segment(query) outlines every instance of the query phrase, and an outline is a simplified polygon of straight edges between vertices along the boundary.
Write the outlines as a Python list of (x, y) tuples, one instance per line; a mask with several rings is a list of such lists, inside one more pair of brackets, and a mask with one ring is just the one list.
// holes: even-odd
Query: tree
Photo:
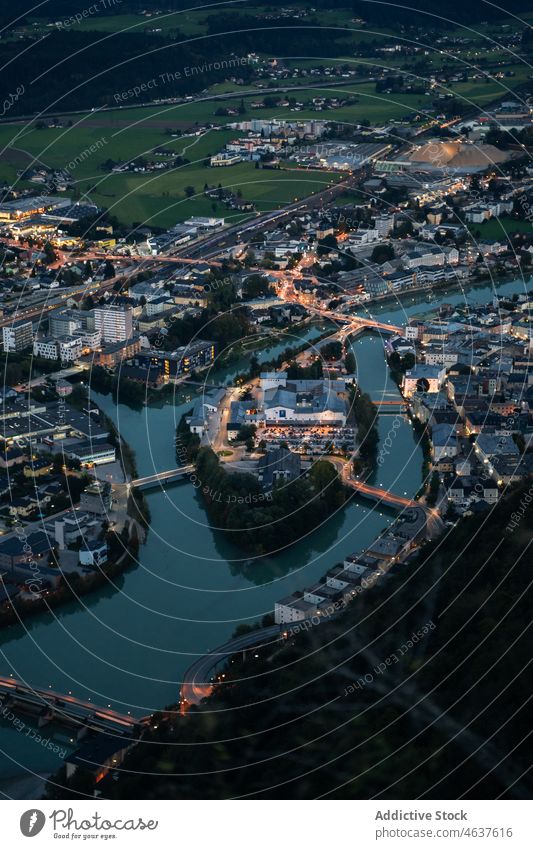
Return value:
[(110, 260), (106, 260), (104, 268), (104, 279), (109, 280), (116, 276), (115, 269), (113, 264)]
[(51, 264), (55, 262), (57, 258), (56, 252), (50, 242), (46, 242), (43, 248), (43, 251), (45, 255), (45, 260), (46, 264)]
[(378, 245), (373, 249), (371, 256), (371, 261), (380, 264), (393, 259), (395, 255), (393, 245), (386, 243)]
[(339, 341), (333, 341), (325, 344), (321, 347), (320, 351), (322, 356), (325, 360), (336, 361), (340, 359), (342, 355), (342, 343)]
[(250, 440), (253, 442), (254, 437), (257, 429), (255, 425), (251, 424), (247, 425), (242, 425), (239, 429), (237, 439), (241, 442), (245, 442), (248, 444)]
[(439, 474), (435, 469), (431, 476), (429, 487), (429, 491), (427, 497), (427, 501), (428, 505), (433, 506), (436, 502), (439, 490), (440, 484), (440, 478)]
[(259, 297), (268, 296), (273, 294), (273, 290), (268, 281), (264, 276), (256, 274), (246, 278), (243, 284), (243, 298), (246, 300), (251, 300)]
[(328, 235), (318, 242), (317, 249), (317, 255), (322, 256), (332, 251), (337, 249), (337, 239), (332, 235)]
[(356, 370), (356, 361), (355, 356), (351, 350), (346, 355), (344, 363), (345, 363), (345, 367), (347, 374), (354, 374)]
[(184, 188), (184, 194), (185, 194), (188, 199), (196, 194), (196, 190), (194, 186), (190, 185), (189, 185)]

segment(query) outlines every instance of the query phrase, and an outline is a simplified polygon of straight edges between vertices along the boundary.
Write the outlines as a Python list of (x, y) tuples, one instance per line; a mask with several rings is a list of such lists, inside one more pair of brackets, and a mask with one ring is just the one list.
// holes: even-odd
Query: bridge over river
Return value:
[(122, 736), (137, 737), (144, 726), (148, 724), (150, 717), (138, 718), (114, 710), (109, 706), (105, 707), (64, 694), (48, 689), (35, 688), (20, 680), (10, 677), (0, 677), (0, 703), (3, 709), (2, 714), (6, 717), (6, 711), (21, 713), (32, 718), (40, 728), (50, 723), (67, 727), (74, 732), (75, 738), (80, 739), (89, 731), (106, 732)]
[[(419, 502), (378, 487), (371, 486), (361, 481), (356, 480), (346, 474), (345, 469), (345, 463), (342, 468), (344, 482), (362, 495), (389, 506), (401, 508), (421, 506)], [(128, 484), (130, 488), (143, 490), (153, 488), (165, 483), (169, 483), (181, 480), (194, 473), (195, 468), (192, 464), (164, 471), (133, 480)]]
[(167, 470), (130, 481), (128, 485), (130, 489), (138, 489), (142, 490), (156, 487), (163, 483), (171, 483), (183, 479), (194, 472), (195, 468), (192, 464)]
[(349, 477), (345, 477), (344, 482), (362, 496), (386, 505), (402, 509), (412, 507), (423, 507), (420, 502), (397, 494), (380, 487), (375, 487)]

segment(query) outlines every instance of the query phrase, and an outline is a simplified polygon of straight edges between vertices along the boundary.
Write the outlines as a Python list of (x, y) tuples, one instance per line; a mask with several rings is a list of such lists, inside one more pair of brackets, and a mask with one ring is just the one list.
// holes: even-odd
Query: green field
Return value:
[[(132, 14), (114, 15), (89, 15), (81, 21), (70, 25), (70, 29), (105, 33), (122, 32), (140, 33), (161, 31), (162, 36), (178, 30), (187, 35), (193, 36), (205, 31), (202, 22), (210, 10), (203, 11), (175, 12), (167, 12), (151, 15)], [(52, 29), (44, 19), (36, 18), (33, 23), (32, 32), (46, 33)], [(69, 17), (65, 14), (64, 19)]]
[[(234, 192), (241, 191), (243, 198), (253, 201), (259, 211), (267, 211), (276, 208), (325, 188), (338, 180), (339, 176), (326, 173), (313, 172), (256, 170), (253, 163), (241, 163), (228, 168), (211, 168), (189, 165), (174, 171), (143, 175), (129, 174), (112, 175), (99, 184), (97, 191), (90, 191), (90, 198), (96, 203), (107, 208), (123, 222), (130, 225), (135, 221), (165, 227), (194, 215), (209, 215), (216, 214), (222, 217), (240, 216), (219, 203), (214, 208), (211, 201), (203, 196), (202, 191), (205, 183), (231, 188)], [(194, 186), (197, 197), (186, 198), (184, 191), (185, 186)]]
[[(208, 123), (221, 127), (240, 118), (214, 114), (218, 107), (238, 107), (243, 97), (247, 110), (243, 118), (315, 119), (348, 124), (367, 122), (377, 126), (418, 114), (421, 124), (436, 114), (431, 102), (440, 91), (437, 85), (431, 98), (420, 94), (376, 94), (374, 83), (355, 83), (339, 88), (324, 81), (319, 88), (302, 87), (286, 95), (303, 103), (314, 97), (357, 97), (357, 102), (343, 107), (321, 111), (312, 107), (251, 109), (249, 103), (273, 92), (266, 88), (263, 95), (246, 95), (244, 88), (230, 81), (212, 86), (203, 100), (140, 107), (135, 97), (124, 96), (116, 108), (65, 117), (63, 128), (38, 130), (22, 124), (0, 125), (0, 180), (12, 185), (18, 184), (17, 170), (40, 163), (50, 167), (68, 167), (81, 193), (99, 205), (107, 207), (125, 224), (145, 220), (163, 227), (194, 214), (211, 214), (211, 202), (202, 196), (203, 183), (218, 184), (240, 190), (244, 198), (253, 200), (262, 211), (318, 190), (339, 177), (319, 172), (257, 171), (250, 162), (223, 169), (206, 168), (203, 160), (221, 149), (237, 132), (227, 129), (211, 130), (203, 136), (173, 139), (165, 132), (168, 127), (186, 132)], [(453, 60), (460, 71), (463, 59), (472, 64), (490, 59), (493, 70), (514, 71), (512, 78), (471, 80), (441, 88), (443, 94), (452, 94), (459, 100), (482, 107), (528, 78), (530, 67), (526, 64), (504, 65), (509, 54), (496, 48), (489, 50), (482, 26), (477, 34), (465, 28), (455, 31), (474, 41), (452, 60), (437, 48), (427, 57), (434, 69)], [(148, 16), (137, 14), (107, 16), (91, 15), (72, 28), (100, 31), (103, 37), (117, 31), (141, 32), (159, 30), (165, 35), (177, 29), (194, 38), (203, 32), (205, 16), (223, 8), (217, 7)], [(343, 62), (388, 68), (394, 72), (407, 58), (388, 54), (370, 58), (349, 56), (353, 44), (378, 37), (402, 39), (400, 35), (384, 28), (378, 31), (356, 24), (347, 10), (331, 10), (312, 12), (324, 27), (346, 28), (347, 52), (345, 59), (290, 59), (288, 65), (305, 66)], [(189, 159), (190, 163), (173, 171), (117, 174), (104, 172), (101, 166), (105, 160), (126, 161), (141, 156), (154, 159), (151, 153), (156, 146), (164, 146)], [(260, 15), (270, 9), (266, 6), (232, 6), (237, 30), (239, 13)], [(199, 197), (186, 200), (184, 187), (193, 185)], [(36, 21), (32, 29), (50, 30), (42, 19)], [(161, 84), (156, 89), (157, 97), (164, 98), (169, 94)], [(497, 40), (499, 28), (493, 24), (489, 34)], [(226, 92), (236, 95), (225, 101), (218, 98)], [(218, 214), (226, 212), (219, 203)], [(295, 77), (294, 84), (305, 82)], [(496, 221), (484, 226), (498, 226)]]
[[(35, 130), (24, 131), (19, 139), (13, 142), (20, 150), (7, 149), (2, 160), (2, 176), (15, 178), (17, 164), (8, 161), (15, 153), (22, 163), (35, 164), (34, 157), (52, 167), (63, 167), (71, 162), (70, 171), (82, 196), (109, 210), (127, 225), (140, 221), (164, 228), (193, 215), (211, 215), (214, 211), (211, 201), (203, 196), (204, 183), (223, 186), (242, 193), (243, 198), (253, 201), (259, 210), (273, 209), (317, 191), (338, 180), (340, 176), (319, 172), (309, 173), (291, 170), (256, 170), (253, 163), (241, 163), (233, 167), (216, 169), (204, 166), (205, 158), (220, 150), (236, 133), (230, 130), (213, 130), (200, 137), (171, 139), (161, 129), (142, 122), (130, 130), (109, 132), (90, 119), (74, 128)], [(100, 166), (106, 159), (127, 160), (147, 153), (161, 143), (188, 159), (190, 163), (171, 170), (142, 173), (105, 173)], [(13, 139), (13, 127), (5, 125), (0, 128), (0, 143), (3, 147)], [(188, 186), (194, 187), (197, 196), (188, 199), (183, 191)], [(225, 217), (230, 213), (219, 202), (215, 213)], [(98, 149), (78, 162), (75, 158), (90, 150), (92, 145)], [(21, 155), (22, 148), (30, 155)]]
[(532, 226), (530, 222), (523, 220), (517, 220), (507, 216), (503, 216), (499, 218), (492, 218), (481, 224), (470, 224), (469, 228), (472, 233), (479, 231), (481, 240), (494, 240), (505, 241), (507, 236), (516, 233), (531, 233)]

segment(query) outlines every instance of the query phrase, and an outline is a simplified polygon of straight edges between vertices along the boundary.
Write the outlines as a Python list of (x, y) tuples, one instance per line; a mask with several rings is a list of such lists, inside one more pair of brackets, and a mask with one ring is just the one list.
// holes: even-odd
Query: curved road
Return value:
[(210, 695), (212, 688), (211, 677), (216, 667), (227, 660), (233, 655), (246, 649), (268, 645), (279, 640), (282, 635), (280, 624), (259, 629), (232, 640), (204, 655), (189, 667), (185, 674), (180, 693), (181, 712), (184, 713), (190, 705), (199, 704), (202, 699)]

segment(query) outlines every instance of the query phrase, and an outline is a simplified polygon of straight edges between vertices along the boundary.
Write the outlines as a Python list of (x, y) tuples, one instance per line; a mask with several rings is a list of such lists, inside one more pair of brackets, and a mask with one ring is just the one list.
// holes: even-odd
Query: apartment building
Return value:
[(127, 306), (114, 306), (111, 305), (94, 308), (94, 316), (95, 330), (100, 331), (102, 341), (111, 343), (116, 342), (122, 342), (130, 339), (133, 335), (133, 311), (131, 307)]
[(3, 336), (3, 348), (5, 352), (19, 352), (31, 347), (33, 340), (33, 327), (31, 321), (19, 320), (8, 326), (4, 326), (2, 330)]

